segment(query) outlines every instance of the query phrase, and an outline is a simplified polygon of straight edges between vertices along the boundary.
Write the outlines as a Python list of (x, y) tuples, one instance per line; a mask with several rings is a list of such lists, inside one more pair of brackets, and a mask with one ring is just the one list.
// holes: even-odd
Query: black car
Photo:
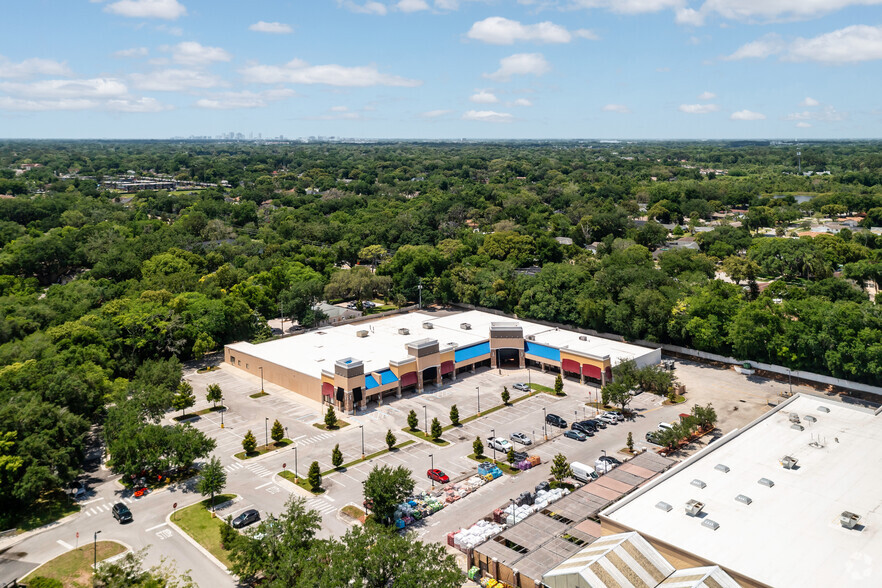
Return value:
[(125, 523), (132, 522), (133, 518), (132, 514), (130, 510), (125, 504), (120, 502), (113, 505), (112, 510), (112, 515), (116, 520), (122, 524)]
[(613, 466), (617, 466), (622, 464), (622, 462), (615, 458), (607, 455), (603, 455), (598, 457), (598, 461), (605, 462)]
[(546, 423), (556, 427), (562, 428), (566, 428), (568, 425), (566, 420), (559, 416), (554, 414), (547, 414), (546, 419)]
[(260, 515), (257, 509), (248, 509), (232, 520), (232, 527), (238, 529), (247, 526), (260, 520)]
[(571, 425), (571, 430), (579, 431), (583, 433), (588, 436), (593, 436), (596, 429), (587, 421), (580, 422), (576, 422)]

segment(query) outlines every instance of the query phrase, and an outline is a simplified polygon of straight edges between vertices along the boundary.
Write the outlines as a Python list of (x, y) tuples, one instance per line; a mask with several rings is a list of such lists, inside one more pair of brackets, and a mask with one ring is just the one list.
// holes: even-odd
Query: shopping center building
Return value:
[(565, 376), (602, 385), (612, 378), (612, 367), (626, 360), (633, 360), (640, 366), (659, 363), (660, 351), (522, 320), (474, 310), (442, 316), (426, 312), (414, 312), (320, 329), (259, 344), (240, 342), (225, 346), (225, 363), (316, 401), (333, 403), (337, 408), (350, 412), (372, 401), (382, 404), (385, 398), (410, 390), (422, 391), (426, 386), (456, 379), (479, 368), (531, 368), (560, 372)]

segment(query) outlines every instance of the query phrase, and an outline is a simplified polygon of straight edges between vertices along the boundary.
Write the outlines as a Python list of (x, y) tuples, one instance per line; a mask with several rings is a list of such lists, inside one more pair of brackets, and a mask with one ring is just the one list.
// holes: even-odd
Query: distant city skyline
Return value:
[(0, 138), (229, 138), (240, 140), (319, 137), (429, 139), (841, 139), (882, 138), (882, 106), (878, 103), (882, 49), (882, 0), (346, 0), (233, 2), (224, 0), (34, 0), (4, 7), (5, 32), (0, 48)]

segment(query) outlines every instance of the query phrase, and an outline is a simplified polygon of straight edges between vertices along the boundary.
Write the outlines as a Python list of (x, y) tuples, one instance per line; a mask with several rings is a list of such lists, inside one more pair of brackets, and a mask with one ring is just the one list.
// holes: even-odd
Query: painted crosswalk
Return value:
[(328, 514), (336, 510), (336, 506), (333, 504), (322, 498), (315, 498), (307, 501), (306, 505), (309, 509), (317, 511), (323, 515)]
[(244, 467), (249, 470), (253, 474), (259, 477), (263, 477), (272, 476), (273, 472), (260, 464), (245, 464)]
[(319, 442), (326, 439), (332, 438), (334, 436), (330, 433), (323, 433), (318, 435), (312, 436), (302, 440), (298, 441), (298, 445), (307, 445)]
[(88, 517), (102, 513), (110, 511), (112, 509), (112, 505), (108, 504), (104, 504), (102, 505), (97, 505), (88, 509), (84, 509), (82, 512)]
[(244, 467), (243, 464), (239, 463), (233, 463), (231, 464), (227, 464), (224, 468), (227, 472), (228, 473), (232, 473)]

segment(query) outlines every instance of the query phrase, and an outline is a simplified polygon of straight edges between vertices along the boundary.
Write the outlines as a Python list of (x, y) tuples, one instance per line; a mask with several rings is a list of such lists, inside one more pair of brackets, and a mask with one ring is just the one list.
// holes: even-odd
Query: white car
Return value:
[(515, 432), (510, 435), (510, 439), (515, 442), (519, 443), (523, 445), (532, 445), (532, 440), (528, 436), (523, 433), (519, 432)]
[(488, 440), (489, 447), (498, 451), (506, 453), (510, 450), (513, 449), (513, 445), (506, 439), (498, 437), (489, 437)]
[(621, 412), (617, 411), (610, 411), (606, 414), (613, 416), (619, 421), (623, 421), (625, 420), (624, 416)]
[(513, 385), (514, 389), (527, 392), (530, 391), (530, 387), (528, 384), (524, 383), (517, 383)]
[(599, 420), (609, 424), (617, 424), (619, 421), (617, 417), (613, 413), (607, 412), (599, 416)]

